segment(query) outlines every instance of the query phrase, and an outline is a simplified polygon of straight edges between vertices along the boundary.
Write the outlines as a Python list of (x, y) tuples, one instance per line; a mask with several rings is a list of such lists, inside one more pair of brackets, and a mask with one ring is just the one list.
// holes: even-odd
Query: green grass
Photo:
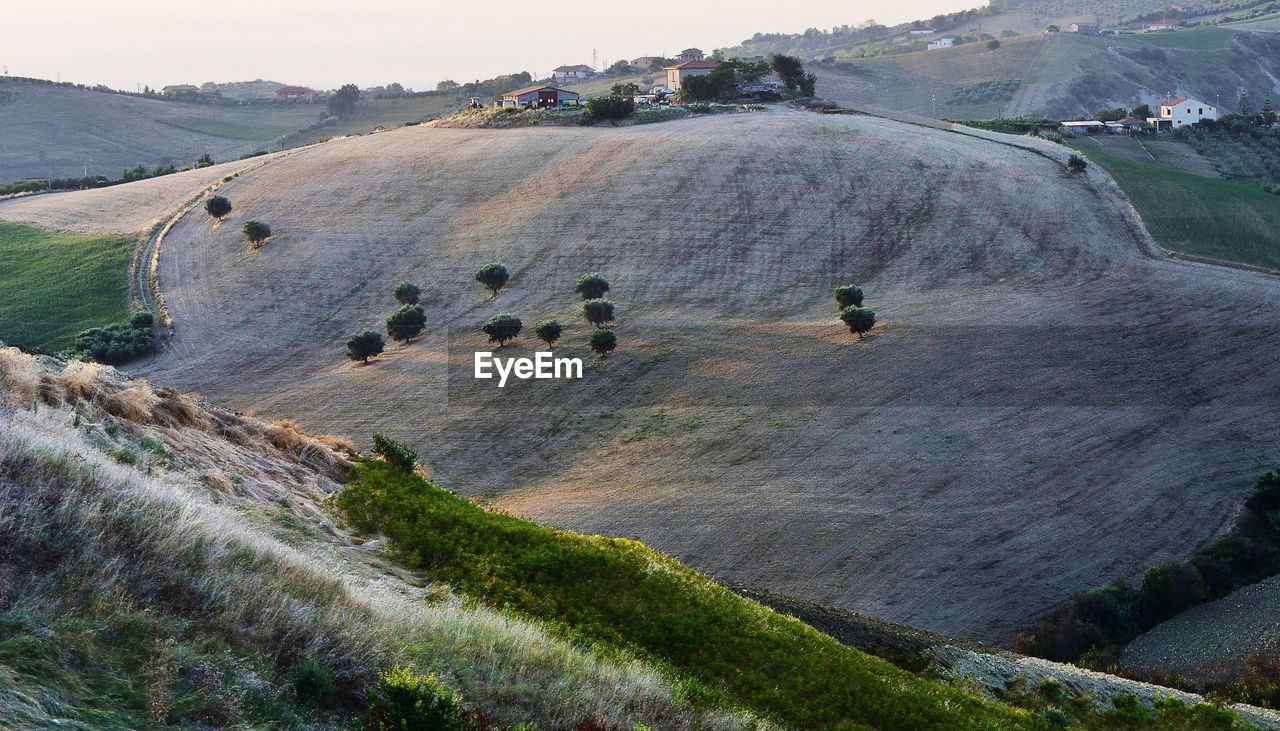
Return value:
[(1135, 38), (1145, 44), (1163, 48), (1201, 51), (1228, 49), (1235, 32), (1224, 28), (1212, 27), (1204, 27), (1172, 32), (1160, 32), (1139, 34)]
[(1256, 185), (1211, 178), (1128, 159), (1115, 154), (1077, 143), (1075, 147), (1090, 160), (1102, 165), (1115, 179), (1131, 200), (1152, 234), (1162, 246), (1173, 251), (1280, 270), (1280, 241), (1275, 232), (1280, 229), (1280, 198), (1264, 192)]
[(963, 729), (1040, 727), (1034, 716), (916, 675), (845, 645), (799, 622), (744, 599), (671, 558), (632, 540), (585, 535), (553, 529), (507, 515), (490, 512), (379, 461), (362, 460), (354, 479), (336, 502), (359, 529), (385, 533), (395, 556), (409, 567), (425, 570), (489, 604), (565, 625), (572, 633), (608, 647), (638, 651), (686, 673), (718, 694), (798, 728)]
[(125, 320), (127, 314), (127, 267), (135, 242), (126, 236), (91, 236), (56, 233), (16, 224), (0, 223), (0, 341), (32, 350), (57, 351), (71, 346), (75, 334), (83, 330)]

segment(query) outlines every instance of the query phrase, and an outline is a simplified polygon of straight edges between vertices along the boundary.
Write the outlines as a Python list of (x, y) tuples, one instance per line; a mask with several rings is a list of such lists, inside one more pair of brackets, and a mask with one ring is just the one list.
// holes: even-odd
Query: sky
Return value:
[(396, 82), (415, 89), (431, 89), (443, 78), (464, 82), (522, 70), (545, 76), (558, 64), (591, 64), (594, 50), (600, 64), (646, 55), (671, 55), (691, 45), (706, 50), (734, 45), (757, 32), (797, 32), (873, 20), (891, 24), (981, 5), (983, 0), (722, 0), (653, 0), (631, 4), (601, 0), (474, 0), (443, 2), (425, 0), (220, 0), (206, 3), (187, 0), (0, 0), (0, 63), (11, 75), (55, 79), (133, 90), (138, 86), (264, 79), (325, 89), (350, 82), (365, 87)]

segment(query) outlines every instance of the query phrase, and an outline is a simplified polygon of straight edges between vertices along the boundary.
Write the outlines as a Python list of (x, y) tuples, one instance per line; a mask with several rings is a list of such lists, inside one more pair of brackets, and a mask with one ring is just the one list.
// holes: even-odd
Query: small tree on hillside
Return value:
[(994, 39), (987, 41), (986, 47), (993, 52), (1001, 47), (1001, 41)]
[(1069, 158), (1067, 164), (1068, 171), (1074, 174), (1078, 174), (1084, 172), (1087, 168), (1088, 163), (1085, 159), (1078, 155), (1072, 154)]
[(386, 319), (387, 334), (394, 339), (402, 341), (406, 344), (414, 337), (420, 334), (425, 327), (426, 322), (425, 311), (420, 305), (405, 304)]
[(613, 351), (616, 347), (617, 342), (616, 335), (612, 330), (606, 329), (598, 329), (591, 334), (590, 339), (590, 346), (593, 351), (602, 357)]
[(351, 360), (368, 363), (369, 358), (381, 354), (384, 349), (384, 340), (379, 333), (372, 331), (366, 331), (352, 335), (346, 342), (346, 354)]
[(1139, 119), (1145, 120), (1153, 116), (1149, 105), (1145, 104), (1139, 104), (1131, 109), (1131, 115)]
[(393, 291), (393, 295), (396, 300), (402, 304), (407, 305), (415, 305), (419, 303), (422, 291), (420, 287), (407, 281), (402, 281), (397, 285)]
[(554, 319), (549, 319), (538, 324), (535, 329), (536, 336), (550, 347), (560, 338), (563, 331), (561, 323)]
[(510, 276), (506, 267), (502, 263), (493, 262), (485, 265), (478, 270), (475, 275), (475, 279), (491, 290), (492, 295), (496, 296), (499, 291), (509, 280)]
[(263, 243), (272, 236), (272, 231), (268, 224), (255, 220), (251, 220), (244, 223), (243, 231), (245, 238), (256, 247), (260, 247)]
[(418, 457), (417, 452), (407, 445), (378, 433), (374, 433), (372, 437), (373, 447), (372, 451), (398, 471), (407, 474), (413, 472)]
[(610, 284), (602, 275), (593, 272), (582, 276), (577, 282), (575, 286), (575, 292), (581, 295), (583, 300), (598, 299), (603, 297), (610, 289)]
[(352, 114), (360, 97), (359, 87), (354, 84), (346, 84), (331, 94), (327, 102), (327, 107), (331, 117), (346, 118)]
[(614, 122), (628, 117), (636, 110), (633, 100), (617, 96), (596, 97), (587, 101), (586, 111), (591, 120), (598, 120)]
[(876, 323), (876, 317), (874, 312), (868, 308), (855, 306), (843, 308), (839, 317), (849, 328), (851, 333), (857, 333), (860, 340), (864, 334), (872, 329)]
[(848, 307), (859, 307), (862, 305), (864, 296), (862, 289), (856, 285), (849, 284), (835, 287), (834, 296), (841, 310)]
[(586, 320), (594, 325), (599, 326), (605, 323), (610, 322), (614, 319), (614, 306), (611, 301), (604, 299), (591, 299), (583, 302), (583, 314)]
[(488, 335), (490, 342), (498, 342), (500, 347), (504, 346), (506, 341), (514, 339), (518, 336), (522, 328), (522, 322), (519, 317), (508, 313), (494, 315), (482, 328), (483, 332)]
[(792, 91), (799, 89), (804, 78), (804, 71), (803, 62), (798, 57), (781, 54), (775, 54), (770, 57), (770, 62), (774, 71), (786, 88)]
[(214, 161), (210, 153), (206, 152), (198, 158), (194, 166), (196, 168), (200, 168), (212, 166)]
[(205, 209), (208, 214), (216, 219), (221, 220), (232, 211), (232, 204), (225, 196), (216, 195), (209, 198), (205, 204)]

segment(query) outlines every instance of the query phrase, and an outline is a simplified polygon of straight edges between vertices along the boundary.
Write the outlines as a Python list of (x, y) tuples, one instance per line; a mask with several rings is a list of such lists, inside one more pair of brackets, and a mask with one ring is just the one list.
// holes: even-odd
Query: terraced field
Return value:
[[(311, 147), (240, 176), (222, 188), (237, 210), (219, 227), (200, 214), (183, 217), (163, 244), (158, 274), (176, 328), (170, 348), (139, 372), (235, 408), (295, 419), (314, 430), (367, 436), (377, 430), (415, 443), (444, 485), (538, 520), (583, 530), (636, 536), (715, 575), (961, 637), (1001, 641), (1070, 593), (1188, 551), (1225, 528), (1254, 477), (1279, 459), (1280, 378), (1270, 366), (1280, 340), (1274, 325), (1276, 278), (1161, 258), (1117, 187), (1095, 166), (1082, 178), (1065, 173), (1062, 147), (873, 118), (774, 111), (625, 128), (482, 130), (408, 128)], [(502, 310), (516, 312), (528, 323), (553, 314), (572, 324), (558, 354), (589, 358), (584, 381), (495, 384), (471, 378), (472, 352), (486, 347), (478, 326)], [(354, 330), (380, 327), (401, 278), (421, 283), (430, 320), (426, 336), (363, 367), (345, 361), (341, 342)], [(594, 269), (609, 277), (619, 312), (619, 350), (603, 362), (589, 356), (572, 289), (578, 275)], [(844, 281), (862, 282), (882, 324), (859, 343), (835, 319), (829, 289)], [(0, 204), (0, 217), (66, 222), (56, 208), (84, 210), (80, 226), (94, 223), (84, 194)], [(514, 273), (508, 288), (491, 301), (472, 279), (474, 270), (499, 259)], [(277, 235), (258, 253), (247, 251), (237, 231), (249, 216), (270, 222)], [(535, 349), (526, 336), (504, 350), (525, 356)]]

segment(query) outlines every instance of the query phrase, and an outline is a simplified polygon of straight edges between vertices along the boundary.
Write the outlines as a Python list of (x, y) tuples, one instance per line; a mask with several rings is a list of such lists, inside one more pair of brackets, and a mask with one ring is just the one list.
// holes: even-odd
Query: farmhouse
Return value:
[(1081, 23), (1072, 23), (1067, 28), (1067, 32), (1088, 35), (1099, 35), (1101, 31), (1101, 27), (1097, 24)]
[(1216, 121), (1219, 117), (1218, 110), (1214, 107), (1203, 102), (1189, 97), (1180, 97), (1163, 103), (1159, 107), (1159, 116), (1150, 118), (1147, 120), (1158, 132), (1167, 131), (1194, 124), (1206, 119)]
[(691, 61), (702, 61), (705, 59), (705, 55), (702, 50), (695, 48), (689, 48), (682, 51), (677, 56), (678, 60), (686, 62)]
[(306, 87), (296, 86), (286, 86), (276, 90), (275, 95), (276, 99), (304, 99), (307, 101), (312, 101), (315, 95), (315, 91)]
[(928, 44), (928, 50), (935, 50), (954, 47), (956, 40), (954, 37), (946, 37), (948, 38), (943, 38), (933, 41)]
[(177, 85), (169, 85), (162, 88), (162, 93), (167, 96), (174, 96), (188, 94), (194, 94), (199, 92), (198, 86), (187, 84), (179, 84)]
[(534, 85), (506, 93), (502, 98), (502, 106), (506, 107), (543, 108), (556, 108), (567, 105), (576, 105), (580, 98), (580, 94), (545, 85)]
[(643, 70), (647, 70), (658, 64), (665, 62), (664, 58), (657, 56), (642, 56), (630, 61), (630, 66)]
[(558, 67), (553, 70), (553, 79), (561, 83), (592, 78), (595, 72), (591, 67), (583, 64), (576, 65), (566, 65)]
[(930, 35), (934, 33), (934, 29), (913, 29), (909, 31), (909, 35), (914, 37)]
[(716, 61), (695, 60), (685, 62), (664, 68), (667, 74), (667, 87), (675, 91), (679, 90), (683, 80), (690, 77), (707, 75), (719, 65)]
[(1122, 129), (1124, 134), (1130, 134), (1143, 131), (1149, 125), (1144, 119), (1132, 116), (1128, 116), (1112, 123)]
[(1151, 24), (1146, 27), (1145, 32), (1164, 32), (1181, 30), (1182, 26), (1178, 24), (1170, 22), (1160, 22), (1162, 23)]

